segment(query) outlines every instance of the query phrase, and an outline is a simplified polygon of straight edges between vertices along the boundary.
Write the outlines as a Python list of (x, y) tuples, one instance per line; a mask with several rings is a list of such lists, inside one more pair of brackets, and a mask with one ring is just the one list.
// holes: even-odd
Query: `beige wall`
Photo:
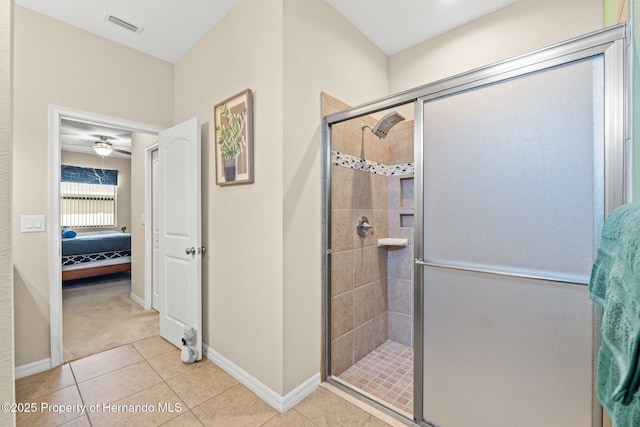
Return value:
[[(282, 0), (243, 0), (175, 65), (175, 123), (197, 115), (203, 125), (202, 141), (203, 163), (203, 244), (208, 250), (203, 265), (203, 340), (208, 345), (277, 393), (282, 393), (283, 254), (282, 179), (283, 174), (282, 65)], [(255, 184), (223, 187), (215, 186), (214, 163), (213, 105), (247, 88), (253, 90), (254, 112)]]
[(626, 0), (602, 0), (603, 8), (603, 21), (605, 26), (613, 25), (618, 23), (627, 21), (629, 16), (629, 2)]
[[(320, 363), (321, 208), (320, 165), (320, 91), (325, 87), (345, 92), (345, 98), (358, 103), (387, 93), (386, 57), (323, 1), (245, 0), (175, 65), (175, 119), (176, 123), (197, 114), (203, 124), (203, 190), (205, 244), (209, 249), (204, 268), (204, 342), (276, 392), (284, 395), (318, 372)], [(212, 118), (212, 105), (248, 87), (254, 91), (255, 183), (249, 186), (215, 187)], [(344, 63), (351, 66), (345, 78)], [(246, 34), (252, 34), (252, 43), (247, 43)], [(222, 57), (225, 67), (219, 66)]]
[(321, 341), (320, 333), (322, 274), (322, 231), (321, 140), (320, 136), (321, 114), (321, 91), (337, 95), (343, 101), (356, 105), (388, 94), (387, 57), (323, 0), (284, 0), (284, 101), (283, 120), (284, 124), (283, 221), (284, 286), (283, 290), (284, 314), (284, 392), (287, 393), (319, 370)]
[[(99, 156), (75, 152), (61, 151), (61, 164), (65, 165), (80, 166), (94, 168), (112, 169), (118, 171), (117, 210), (117, 223), (115, 228), (119, 229), (123, 226), (127, 226), (127, 232), (131, 232), (131, 161), (127, 159), (108, 156), (103, 158)], [(89, 231), (95, 229), (82, 229), (81, 231)], [(103, 228), (94, 230), (102, 230)]]
[[(12, 92), (13, 76), (12, 58), (13, 54), (13, 0), (1, 0), (0, 5), (0, 228), (6, 232), (0, 234), (0, 344), (0, 402), (14, 402), (14, 368), (13, 289), (12, 249), (11, 242), (12, 234), (11, 223), (12, 201), (12, 134), (13, 96)], [(15, 414), (3, 411), (0, 414), (0, 425), (10, 426), (15, 424)]]
[(392, 56), (389, 61), (390, 77), (390, 89), (393, 93), (419, 86), (537, 49), (602, 28), (603, 24), (602, 0), (522, 0), (501, 10)]
[[(48, 108), (50, 104), (161, 126), (170, 126), (173, 122), (173, 65), (18, 6), (15, 12), (15, 69), (14, 88), (15, 102), (13, 160), (14, 164), (13, 183), (13, 250), (14, 258), (16, 362), (18, 366), (48, 358), (50, 354), (49, 321), (49, 288), (48, 265), (48, 233), (19, 234), (19, 215), (32, 214), (48, 214)], [(48, 231), (57, 228), (47, 222)]]
[(132, 261), (131, 292), (142, 300), (145, 300), (145, 234), (145, 225), (142, 221), (142, 215), (145, 215), (145, 222), (152, 219), (145, 213), (145, 148), (149, 145), (158, 140), (157, 136), (134, 132), (132, 136), (131, 177), (131, 220), (132, 248)]

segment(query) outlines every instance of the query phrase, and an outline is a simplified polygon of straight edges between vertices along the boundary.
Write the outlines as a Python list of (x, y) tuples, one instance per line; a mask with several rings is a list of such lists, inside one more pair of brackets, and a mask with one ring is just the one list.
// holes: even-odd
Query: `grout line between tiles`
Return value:
[[(380, 400), (403, 412), (412, 413), (413, 395), (413, 382), (412, 378), (413, 366), (413, 349), (388, 340), (341, 374), (339, 378), (347, 382), (362, 392), (375, 396), (376, 400)], [(403, 395), (407, 392), (411, 394), (411, 399)]]
[[(228, 392), (236, 387), (243, 386), (239, 383), (235, 384), (191, 408), (187, 406), (183, 399), (170, 385), (168, 379), (164, 379), (157, 370), (149, 362), (136, 347), (136, 352), (142, 356), (142, 359), (159, 378), (158, 382), (150, 385), (138, 391), (119, 398), (114, 403), (119, 402), (130, 397), (146, 391), (163, 383), (183, 404), (185, 409), (172, 418), (164, 422), (163, 425), (171, 422), (180, 416), (189, 412), (192, 414), (199, 423), (204, 424), (204, 422), (195, 414), (194, 409), (209, 402), (214, 399), (218, 398), (223, 394)], [(83, 383), (129, 367), (135, 364), (140, 364), (140, 361), (124, 366), (89, 379), (79, 383), (75, 373), (69, 362), (68, 364), (72, 377), (74, 386), (78, 394), (83, 405), (85, 404), (85, 399), (80, 390), (79, 385)], [(97, 422), (97, 418), (92, 419), (91, 414), (87, 412), (67, 422), (79, 419), (86, 416), (87, 423), (92, 426)], [(380, 415), (376, 415), (375, 409), (368, 406), (366, 411), (375, 418), (380, 419), (386, 422), (389, 422), (388, 418)], [(309, 422), (312, 426), (318, 426), (318, 424), (294, 408), (289, 409), (295, 412)], [(205, 359), (205, 363), (194, 369), (195, 370), (204, 368), (209, 363), (214, 363)], [(187, 375), (194, 370), (189, 370), (170, 378), (175, 378), (181, 375)], [(277, 413), (267, 421), (261, 425), (263, 425), (277, 417)], [(351, 401), (338, 394), (338, 396), (349, 402)], [(329, 390), (336, 394), (333, 390)]]
[(316, 423), (308, 417), (302, 413), (298, 411), (294, 408), (289, 409), (292, 411), (294, 411), (304, 418), (310, 422), (314, 425), (317, 426), (318, 424)]

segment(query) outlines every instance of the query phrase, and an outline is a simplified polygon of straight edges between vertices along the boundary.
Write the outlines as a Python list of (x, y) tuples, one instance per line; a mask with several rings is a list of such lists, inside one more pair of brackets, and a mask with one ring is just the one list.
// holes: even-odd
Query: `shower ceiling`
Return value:
[[(191, 0), (187, 2), (170, 0), (66, 0), (62, 1), (40, 0), (16, 0), (16, 4), (35, 10), (41, 13), (164, 60), (175, 63), (238, 4), (241, 0)], [(519, 0), (325, 0), (330, 4), (387, 55), (391, 55), (514, 3)], [(107, 12), (143, 30), (138, 35), (105, 20)]]

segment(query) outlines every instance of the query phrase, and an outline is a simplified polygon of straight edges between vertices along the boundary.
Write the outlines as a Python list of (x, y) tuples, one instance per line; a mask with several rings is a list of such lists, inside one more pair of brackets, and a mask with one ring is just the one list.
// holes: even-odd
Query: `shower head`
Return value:
[(387, 135), (391, 128), (405, 119), (402, 115), (394, 111), (384, 116), (384, 117), (377, 122), (377, 124), (372, 128), (368, 125), (363, 123), (361, 127), (364, 132), (364, 128), (369, 128), (373, 134), (377, 136), (382, 139), (386, 138)]

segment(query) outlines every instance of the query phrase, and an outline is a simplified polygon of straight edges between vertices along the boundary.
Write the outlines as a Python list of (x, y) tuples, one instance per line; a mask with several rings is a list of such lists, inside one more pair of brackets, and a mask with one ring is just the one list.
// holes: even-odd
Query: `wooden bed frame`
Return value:
[(93, 277), (116, 273), (123, 272), (131, 270), (131, 261), (126, 263), (118, 264), (88, 268), (64, 271), (62, 271), (62, 281)]

